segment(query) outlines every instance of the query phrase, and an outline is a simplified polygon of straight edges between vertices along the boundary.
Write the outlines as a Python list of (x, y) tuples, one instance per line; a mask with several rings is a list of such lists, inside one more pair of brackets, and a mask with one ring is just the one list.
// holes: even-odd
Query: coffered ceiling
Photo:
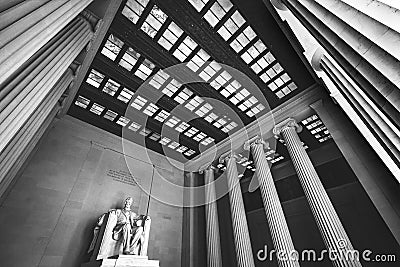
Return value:
[[(241, 130), (256, 119), (316, 83), (315, 76), (310, 72), (291, 44), (296, 41), (293, 34), (290, 42), (281, 29), (284, 25), (277, 22), (261, 0), (246, 1), (228, 0), (129, 0), (123, 2), (88, 72), (68, 113), (95, 126), (143, 145), (155, 151), (183, 161), (196, 157), (203, 151), (220, 142), (231, 134)], [(311, 113), (306, 125), (316, 124), (302, 133), (311, 145), (318, 145), (329, 134)], [(284, 159), (286, 152), (275, 151), (270, 160), (276, 162)]]

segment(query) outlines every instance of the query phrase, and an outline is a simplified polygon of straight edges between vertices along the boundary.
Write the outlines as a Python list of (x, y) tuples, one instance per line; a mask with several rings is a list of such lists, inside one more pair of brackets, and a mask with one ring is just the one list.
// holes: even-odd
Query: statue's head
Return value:
[(130, 208), (134, 201), (132, 197), (129, 197), (125, 199), (124, 204), (124, 208)]

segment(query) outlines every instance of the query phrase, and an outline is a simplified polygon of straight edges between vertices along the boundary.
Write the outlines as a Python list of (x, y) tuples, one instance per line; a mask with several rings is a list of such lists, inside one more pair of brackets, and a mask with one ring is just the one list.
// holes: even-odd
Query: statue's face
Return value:
[(131, 198), (127, 198), (125, 201), (125, 208), (130, 208), (133, 203), (133, 199)]

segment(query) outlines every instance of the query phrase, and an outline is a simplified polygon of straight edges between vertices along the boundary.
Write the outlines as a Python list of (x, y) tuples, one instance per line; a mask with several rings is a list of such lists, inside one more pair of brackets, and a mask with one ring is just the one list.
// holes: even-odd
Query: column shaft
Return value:
[(277, 257), (279, 266), (300, 266), (297, 258), (291, 260), (290, 256), (297, 256), (295, 255), (291, 255), (295, 250), (281, 205), (270, 170), (268, 163), (266, 159), (263, 146), (265, 146), (260, 139), (249, 145), (252, 153), (256, 169), (256, 174), (259, 180), (262, 199), (270, 230), (275, 250), (281, 253), (285, 252), (283, 259), (279, 256)]
[(321, 44), (328, 52), (354, 80), (395, 123), (400, 127), (400, 92), (398, 88), (400, 81), (398, 74), (391, 76), (399, 68), (400, 63), (397, 59), (369, 40), (364, 36), (349, 26), (345, 21), (341, 20), (329, 11), (315, 1), (303, 0), (282, 0), (286, 5), (300, 21)]
[(386, 146), (388, 151), (392, 156), (395, 162), (400, 163), (400, 131), (383, 112), (381, 112), (374, 102), (355, 84), (348, 80), (335, 66), (328, 57), (322, 55), (321, 62), (321, 68), (335, 84), (340, 91), (349, 101), (358, 113), (364, 118), (375, 133)]
[[(40, 6), (35, 9), (31, 8), (31, 12), (22, 17), (18, 16), (11, 16), (12, 14), (28, 12), (29, 8), (26, 6), (38, 1), (31, 1), (27, 0), (1, 12), (2, 15), (8, 18), (2, 27), (6, 27), (0, 31), (0, 86), (4, 86), (4, 83), (32, 56), (78, 15), (82, 10), (90, 4), (93, 0), (69, 0), (49, 1)], [(36, 3), (33, 5), (39, 5)]]
[[(32, 144), (36, 144), (57, 112), (60, 108), (57, 102), (61, 95), (70, 85), (74, 77), (72, 73), (72, 70), (68, 69), (54, 87), (52, 91), (29, 118), (7, 146), (0, 155), (0, 177), (5, 177), (0, 182), (0, 196), (5, 192), (12, 179), (34, 147)], [(49, 119), (50, 121), (46, 123)]]
[(246, 215), (245, 210), (240, 183), (238, 175), (236, 163), (236, 159), (234, 155), (231, 155), (225, 158), (226, 168), (226, 173), (228, 184), (230, 204), (232, 219), (233, 231), (238, 267), (254, 267), (255, 265), (252, 250)]
[(33, 62), (34, 65), (38, 64), (35, 68), (34, 74), (22, 73), (22, 75), (17, 77), (14, 83), (11, 83), (14, 88), (7, 89), (13, 97), (12, 101), (9, 97), (0, 98), (0, 103), (6, 102), (1, 106), (0, 113), (0, 133), (3, 137), (0, 143), (0, 151), (4, 148), (7, 143), (12, 139), (14, 135), (23, 125), (25, 121), (43, 100), (57, 81), (76, 57), (86, 45), (92, 36), (92, 32), (87, 22), (82, 18), (76, 18), (81, 27), (75, 27), (71, 26), (70, 30), (66, 31), (64, 36), (62, 36), (62, 43), (55, 42), (51, 48), (55, 50), (46, 58), (45, 62)]
[[(364, 137), (370, 139), (359, 138), (357, 131), (346, 116), (340, 112), (340, 108), (329, 99), (322, 99), (309, 106), (314, 109), (331, 134), (333, 139), (358, 179), (374, 205), (381, 216), (398, 242), (400, 244), (400, 197), (396, 190), (397, 181), (390, 175), (388, 171), (383, 170), (382, 166), (392, 159), (386, 157), (382, 157), (385, 151), (381, 148), (378, 152), (377, 147), (381, 144), (375, 140), (374, 144), (371, 140), (371, 133), (365, 127), (357, 114), (347, 114)], [(346, 100), (339, 93), (334, 96), (340, 106), (346, 108)], [(399, 168), (395, 173), (388, 164), (388, 169), (393, 172), (400, 178), (400, 173)], [(381, 157), (382, 161), (377, 160), (377, 156)]]
[(315, 169), (302, 144), (296, 131), (297, 124), (291, 119), (283, 122), (274, 129), (274, 132), (282, 135), (285, 142), (297, 174), (311, 208), (313, 214), (316, 221), (324, 242), (328, 250), (336, 251), (340, 254), (335, 259), (331, 259), (334, 265), (340, 267), (346, 267), (361, 266), (360, 261), (349, 259), (340, 256), (354, 249), (337, 214), (321, 182)]
[(210, 168), (206, 169), (204, 173), (205, 183), (205, 198), (206, 202), (205, 206), (206, 224), (207, 246), (207, 267), (222, 267), (222, 262), (220, 242), (220, 237), (218, 217), (217, 208), (216, 195), (214, 181), (214, 171), (211, 166)]

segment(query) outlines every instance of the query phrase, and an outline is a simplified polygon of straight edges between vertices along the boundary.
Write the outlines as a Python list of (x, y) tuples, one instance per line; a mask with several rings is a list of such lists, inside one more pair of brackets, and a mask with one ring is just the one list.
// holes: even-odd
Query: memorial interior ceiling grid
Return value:
[[(299, 56), (282, 30), (262, 1), (213, 0), (128, 0), (122, 3), (104, 39), (68, 113), (73, 116), (119, 136), (124, 132), (124, 138), (140, 143), (144, 140), (146, 147), (163, 155), (168, 150), (168, 156), (179, 159), (192, 159), (258, 118), (318, 82)], [(316, 114), (309, 113), (301, 123), (305, 127), (300, 136), (307, 149), (316, 149), (326, 141), (330, 142), (330, 134)], [(266, 151), (266, 157), (273, 164), (288, 160), (288, 155), (281, 140), (277, 136), (276, 149)], [(187, 75), (205, 81), (186, 84), (181, 83), (182, 78), (163, 70), (177, 64), (183, 64)], [(242, 85), (221, 63), (236, 69), (249, 77), (259, 89), (256, 93)], [(244, 157), (238, 162), (251, 174), (254, 170), (251, 158)], [(214, 99), (223, 103), (234, 112), (234, 116), (224, 108), (212, 103), (207, 99)], [(190, 121), (184, 120), (194, 114), (197, 118)]]

